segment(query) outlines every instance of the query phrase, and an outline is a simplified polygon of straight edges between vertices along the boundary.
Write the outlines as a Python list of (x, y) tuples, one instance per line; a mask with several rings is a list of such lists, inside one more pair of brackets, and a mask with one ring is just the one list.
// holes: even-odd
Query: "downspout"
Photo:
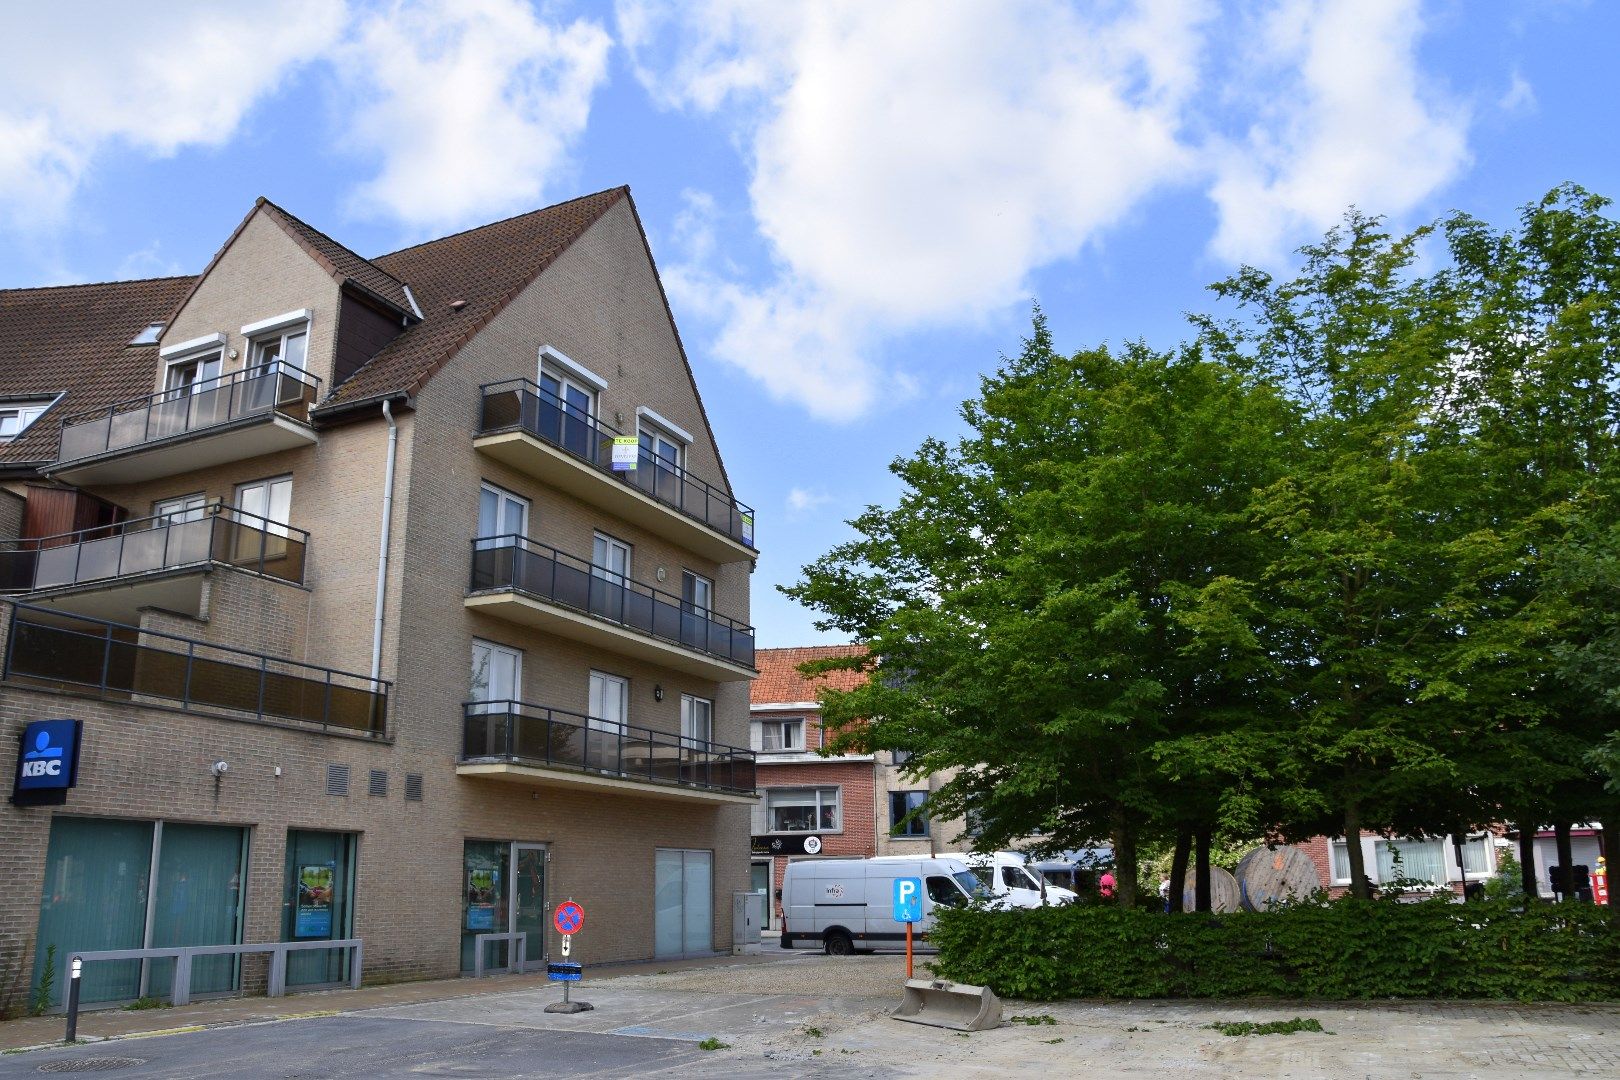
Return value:
[(375, 681), (380, 677), (380, 671), (391, 526), (397, 442), (397, 424), (391, 412), (391, 402), (386, 399), (382, 402), (382, 414), (389, 427), (382, 505), (370, 676)]

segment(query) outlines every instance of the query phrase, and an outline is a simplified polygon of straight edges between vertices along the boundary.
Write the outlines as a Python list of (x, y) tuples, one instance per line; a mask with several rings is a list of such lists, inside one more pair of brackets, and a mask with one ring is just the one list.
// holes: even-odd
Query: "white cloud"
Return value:
[(280, 84), (290, 71), (325, 49), (340, 28), (344, 7), (321, 0), (275, 0), (244, 7), (200, 2), (96, 5), (93, 12), (61, 5), (22, 5), (9, 8), (0, 42), (0, 220), (24, 233), (60, 225), (76, 192), (98, 155), (113, 145), (126, 146), (160, 158), (186, 147), (219, 145), (231, 137), (252, 105)]
[(421, 228), (444, 228), (488, 220), (492, 215), (534, 207), (568, 161), (569, 149), (586, 128), (592, 97), (605, 78), (610, 38), (599, 23), (584, 19), (554, 26), (522, 0), (427, 0), (421, 3), (392, 5), (364, 14), (334, 58), (352, 99), (352, 134), (361, 146), (382, 160), (379, 174), (354, 192), (350, 207), (358, 214), (393, 217)]
[(847, 421), (929, 378), (929, 372), (895, 372), (884, 363), (884, 346), (914, 330), (977, 326), (1027, 302), (1033, 271), (1079, 252), (1168, 185), (1206, 186), (1220, 218), (1211, 249), (1222, 258), (1265, 259), (1332, 224), (1352, 202), (1395, 215), (1408, 210), (1454, 176), (1466, 163), (1466, 114), (1436, 101), (1417, 70), (1416, 44), (1422, 27), (1412, 3), (1399, 0), (1279, 0), (1253, 21), (1199, 0), (1147, 0), (1131, 6), (985, 5), (971, 2), (756, 4), (738, 0), (618, 0), (618, 31), (634, 70), (656, 103), (725, 123), (750, 171), (749, 208), (769, 266), (751, 276), (694, 256), (667, 274), (676, 302), (712, 326), (713, 353), (819, 417)]
[(813, 491), (798, 487), (792, 487), (788, 493), (786, 501), (789, 509), (794, 515), (805, 515), (833, 501), (832, 496), (821, 491)]
[(715, 352), (762, 381), (769, 390), (831, 420), (857, 416), (902, 385), (906, 375), (883, 370), (878, 355), (887, 336), (920, 326), (973, 324), (1027, 298), (1030, 270), (1073, 252), (1190, 163), (1178, 136), (1178, 113), (1195, 77), (1196, 31), (1204, 5), (1157, 3), (1113, 22), (1098, 22), (1059, 6), (998, 7), (992, 17), (977, 3), (759, 5), (718, 1), (700, 5), (620, 4), (620, 32), (639, 76), (662, 104), (730, 118), (749, 160), (751, 209), (776, 268), (765, 284), (744, 283), (699, 262), (676, 268), (671, 285), (683, 307), (716, 321)]
[(1520, 71), (1511, 72), (1509, 86), (1497, 103), (1499, 109), (1509, 113), (1525, 113), (1534, 112), (1538, 104), (1534, 89)]
[(1461, 105), (1444, 101), (1422, 79), (1415, 53), (1423, 25), (1416, 0), (1281, 0), (1262, 19), (1250, 49), (1236, 58), (1250, 81), (1237, 84), (1234, 105), (1254, 111), (1253, 123), (1242, 138), (1211, 143), (1213, 178), (1210, 193), (1221, 218), (1211, 249), (1219, 258), (1272, 264), (1285, 258), (1287, 249), (1336, 223), (1351, 203), (1373, 213), (1401, 214), (1454, 178), (1467, 165), (1467, 112)]

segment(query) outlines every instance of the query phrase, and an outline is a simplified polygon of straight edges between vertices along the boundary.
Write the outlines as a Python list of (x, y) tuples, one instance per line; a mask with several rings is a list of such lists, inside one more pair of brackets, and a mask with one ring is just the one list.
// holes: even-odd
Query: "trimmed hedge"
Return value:
[(1452, 903), (1443, 897), (1419, 903), (1344, 899), (1328, 903), (1296, 905), (1269, 912), (1173, 915), (1109, 905), (1079, 905), (1007, 911), (969, 909), (942, 911), (929, 939), (941, 952), (933, 967), (942, 978), (991, 987), (999, 995), (1030, 1000), (1074, 998), (1229, 998), (1255, 996), (1334, 999), (1411, 998), (1483, 998), (1574, 1002), (1620, 998), (1620, 924), (1605, 908), (1589, 904), (1532, 904), (1526, 912), (1503, 901)]

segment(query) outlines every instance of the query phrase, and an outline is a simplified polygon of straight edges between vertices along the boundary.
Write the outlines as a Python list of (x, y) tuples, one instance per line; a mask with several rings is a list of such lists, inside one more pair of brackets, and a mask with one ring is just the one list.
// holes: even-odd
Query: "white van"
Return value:
[(899, 878), (920, 878), (923, 882), (923, 921), (913, 925), (914, 934), (925, 934), (933, 925), (933, 912), (940, 906), (964, 906), (976, 899), (991, 899), (964, 863), (955, 859), (891, 858), (876, 859), (811, 859), (790, 862), (785, 871), (781, 895), (784, 919), (781, 941), (782, 948), (824, 948), (829, 955), (847, 955), (859, 949), (900, 946), (905, 940), (905, 925), (893, 919), (893, 882)]
[(983, 885), (997, 897), (1004, 897), (1011, 907), (1031, 908), (1072, 903), (1078, 898), (1073, 890), (1046, 883), (1028, 867), (1025, 854), (1011, 851), (998, 851), (993, 853), (983, 854), (976, 853), (963, 856), (966, 863)]

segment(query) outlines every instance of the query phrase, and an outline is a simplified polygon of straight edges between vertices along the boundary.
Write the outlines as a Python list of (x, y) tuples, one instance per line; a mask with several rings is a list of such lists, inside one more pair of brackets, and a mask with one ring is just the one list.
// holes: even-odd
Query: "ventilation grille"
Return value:
[(380, 770), (372, 769), (369, 774), (369, 795), (377, 797), (386, 797), (388, 788), (388, 774), (386, 770)]
[(329, 764), (327, 768), (327, 778), (326, 791), (328, 795), (339, 796), (347, 796), (349, 792), (350, 769), (348, 765), (334, 764)]
[(407, 773), (405, 777), (405, 799), (409, 801), (423, 801), (423, 774)]

